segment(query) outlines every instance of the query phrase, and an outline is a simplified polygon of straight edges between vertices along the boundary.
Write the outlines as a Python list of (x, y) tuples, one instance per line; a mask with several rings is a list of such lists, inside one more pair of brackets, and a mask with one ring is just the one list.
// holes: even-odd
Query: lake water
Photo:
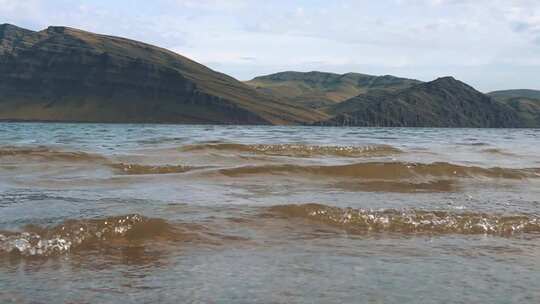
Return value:
[(0, 123), (0, 303), (139, 303), (143, 302), (192, 303), (540, 303), (540, 130), (481, 129), (337, 128), (296, 127)]

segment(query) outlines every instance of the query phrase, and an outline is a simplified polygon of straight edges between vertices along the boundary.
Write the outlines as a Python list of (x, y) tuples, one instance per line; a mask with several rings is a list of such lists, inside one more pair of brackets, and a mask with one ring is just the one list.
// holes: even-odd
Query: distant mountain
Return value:
[(527, 127), (540, 127), (540, 91), (536, 90), (526, 90), (522, 89), (520, 90), (514, 90), (496, 91), (487, 94), (500, 102), (501, 102), (509, 106), (516, 111)]
[(420, 81), (392, 76), (375, 76), (355, 73), (339, 74), (320, 72), (284, 72), (258, 77), (246, 83), (260, 91), (270, 95), (314, 108), (323, 108), (348, 99), (358, 95), (367, 93), (375, 90), (394, 91), (409, 87), (420, 83)]
[(521, 98), (536, 99), (540, 99), (540, 90), (516, 89), (518, 90), (506, 90), (496, 91), (488, 93), (488, 95), (494, 98), (499, 100), (503, 100), (511, 98)]
[(391, 92), (378, 91), (371, 94), (363, 94), (336, 105), (329, 110), (334, 117), (318, 124), (340, 126), (344, 125), (365, 126), (418, 127), (522, 127), (526, 126), (514, 109), (505, 104), (498, 102), (483, 94), (466, 84), (451, 77), (444, 77), (431, 82), (423, 83), (402, 90)]
[(164, 49), (128, 39), (95, 34), (67, 27), (50, 27), (42, 31), (35, 32), (4, 23), (0, 28), (0, 120), (30, 120), (53, 121), (195, 123), (273, 124), (304, 124), (323, 119), (325, 115), (296, 104), (260, 93), (251, 87), (228, 76), (214, 71), (185, 57)]
[(540, 127), (540, 100), (538, 91), (522, 90), (495, 92), (485, 95), (450, 76), (425, 83), (415, 80), (390, 76), (375, 76), (351, 73), (343, 75), (319, 72), (286, 72), (254, 78), (246, 84), (224, 74), (215, 71), (171, 51), (128, 39), (95, 34), (67, 27), (52, 27), (36, 32), (3, 23), (0, 27), (0, 121), (52, 121), (138, 123), (284, 124), (428, 127)]

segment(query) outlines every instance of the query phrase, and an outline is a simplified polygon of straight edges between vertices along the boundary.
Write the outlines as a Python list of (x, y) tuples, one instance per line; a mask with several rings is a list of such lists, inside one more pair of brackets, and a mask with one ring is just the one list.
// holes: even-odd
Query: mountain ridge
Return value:
[(523, 98), (540, 99), (540, 90), (524, 89), (513, 89), (509, 90), (500, 90), (487, 93), (487, 95), (488, 95), (495, 98), (513, 98), (518, 97)]
[(36, 32), (6, 24), (1, 26), (0, 51), (0, 119), (11, 120), (79, 121), (98, 122), (145, 122), (267, 124), (302, 124), (324, 118), (324, 114), (258, 93), (250, 87), (225, 74), (214, 71), (188, 58), (168, 50), (125, 38), (96, 34), (68, 27), (55, 26)]
[(98, 34), (63, 26), (51, 26), (40, 31), (33, 31), (3, 23), (0, 27), (0, 121), (32, 121), (144, 123), (315, 125), (399, 126), (416, 127), (540, 127), (540, 99), (536, 99), (540, 91), (530, 90), (512, 90), (491, 92), (487, 95), (479, 92), (469, 85), (450, 76), (427, 82), (388, 75), (379, 76), (357, 73), (298, 72), (288, 71), (258, 77), (246, 82), (241, 82), (230, 76), (213, 70), (186, 57), (166, 49), (126, 38)]
[(318, 124), (323, 125), (381, 126), (404, 127), (526, 127), (516, 112), (506, 105), (499, 103), (468, 85), (452, 77), (442, 77), (433, 81), (419, 84), (396, 92), (380, 92), (376, 94), (366, 94), (355, 97), (334, 106), (330, 111), (333, 117)]
[(286, 71), (257, 77), (245, 83), (266, 94), (300, 104), (306, 105), (312, 108), (321, 108), (335, 104), (358, 95), (366, 93), (372, 90), (398, 90), (421, 82), (413, 79), (402, 78), (390, 75), (376, 76), (358, 73), (349, 73), (341, 74), (316, 71), (306, 72)]
[(515, 90), (504, 90), (491, 92), (487, 94), (496, 100), (509, 106), (517, 112), (521, 119), (527, 126), (534, 127), (540, 127), (540, 90), (520, 89)]

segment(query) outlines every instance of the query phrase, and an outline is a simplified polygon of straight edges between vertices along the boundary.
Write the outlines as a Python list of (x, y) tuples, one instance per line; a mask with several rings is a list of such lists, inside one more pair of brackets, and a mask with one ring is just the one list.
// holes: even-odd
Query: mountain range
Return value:
[(420, 83), (420, 81), (387, 75), (383, 76), (375, 76), (356, 73), (339, 74), (314, 71), (305, 73), (299, 72), (283, 72), (270, 75), (257, 77), (245, 83), (251, 86), (262, 92), (305, 105), (312, 108), (318, 108), (330, 106), (361, 94), (366, 94), (378, 90), (394, 91), (412, 86)]
[(520, 90), (513, 90), (497, 91), (487, 94), (494, 99), (509, 106), (518, 113), (522, 122), (529, 127), (540, 127), (540, 91), (536, 90), (530, 90), (522, 89)]
[(500, 91), (484, 94), (464, 83), (451, 77), (444, 77), (428, 82), (386, 75), (376, 76), (354, 73), (340, 74), (320, 72), (284, 72), (255, 78), (249, 81), (242, 82), (168, 50), (140, 42), (123, 38), (97, 34), (67, 27), (50, 27), (41, 31), (32, 31), (4, 23), (0, 28), (0, 121), (50, 121), (132, 123), (266, 124), (281, 125), (447, 127), (540, 127), (540, 91), (528, 90)]
[(66, 27), (50, 27), (42, 31), (36, 32), (5, 24), (0, 26), (0, 119), (9, 120), (70, 121), (97, 122), (129, 122), (251, 124), (298, 124), (309, 123), (326, 118), (326, 115), (290, 102), (272, 98), (229, 76), (212, 70), (187, 58), (167, 50), (139, 42), (122, 38), (95, 34)]

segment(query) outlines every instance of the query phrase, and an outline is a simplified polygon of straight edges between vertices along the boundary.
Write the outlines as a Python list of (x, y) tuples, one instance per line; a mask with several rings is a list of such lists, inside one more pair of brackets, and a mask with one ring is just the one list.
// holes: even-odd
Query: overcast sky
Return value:
[(316, 70), (341, 73), (354, 72), (382, 75), (389, 74), (425, 80), (450, 75), (469, 83), (482, 91), (516, 88), (540, 89), (540, 0), (280, 0), (92, 0), (0, 0), (0, 23), (10, 23), (38, 31), (50, 25), (65, 25), (90, 31), (127, 37), (158, 45), (170, 49), (239, 79), (246, 80), (255, 76), (287, 70), (309, 71)]

